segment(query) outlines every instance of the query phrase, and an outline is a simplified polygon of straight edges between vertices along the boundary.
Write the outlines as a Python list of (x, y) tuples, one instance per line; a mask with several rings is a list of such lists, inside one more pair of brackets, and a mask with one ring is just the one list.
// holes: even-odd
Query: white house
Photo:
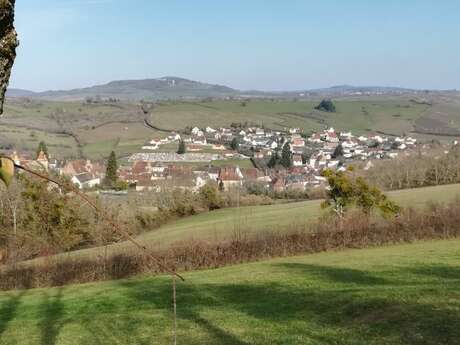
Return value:
[(159, 148), (159, 146), (157, 145), (148, 145), (146, 146), (142, 146), (142, 150), (158, 150)]
[(200, 145), (207, 145), (207, 141), (205, 136), (197, 136), (193, 138), (193, 144)]
[(79, 189), (90, 188), (94, 187), (101, 184), (101, 179), (97, 177), (94, 177), (91, 173), (86, 172), (72, 176), (71, 182), (75, 185), (78, 186)]
[(199, 135), (200, 131), (202, 134), (202, 132), (198, 127), (194, 127), (191, 131), (192, 134), (195, 135)]
[(300, 155), (294, 155), (293, 158), (293, 166), (295, 167), (299, 167), (303, 165), (302, 156)]
[(171, 133), (168, 137), (169, 140), (174, 141), (180, 141), (181, 139), (181, 138), (180, 134), (176, 133), (172, 132), (174, 133)]
[(257, 128), (255, 132), (256, 135), (259, 136), (264, 136), (265, 134), (265, 130), (261, 128)]

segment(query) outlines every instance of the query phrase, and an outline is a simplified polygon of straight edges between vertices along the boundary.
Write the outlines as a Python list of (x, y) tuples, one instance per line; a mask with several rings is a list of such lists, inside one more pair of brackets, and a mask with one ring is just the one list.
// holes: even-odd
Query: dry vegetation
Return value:
[(368, 171), (364, 174), (368, 180), (384, 189), (389, 190), (415, 188), (448, 184), (452, 184), (460, 182), (460, 146), (456, 145), (451, 148), (447, 153), (442, 149), (435, 150), (424, 154), (421, 152), (417, 155), (395, 160), (375, 162), (376, 166)]
[[(176, 267), (181, 271), (220, 267), (226, 265), (254, 261), (264, 259), (348, 248), (361, 248), (399, 243), (409, 243), (420, 240), (447, 239), (459, 236), (460, 208), (458, 201), (443, 205), (432, 204), (421, 210), (407, 209), (396, 218), (386, 219), (375, 216), (371, 217), (359, 211), (351, 212), (341, 222), (334, 218), (324, 218), (312, 223), (306, 228), (292, 228), (280, 233), (274, 229), (254, 236), (246, 236), (238, 232), (234, 233), (233, 240), (220, 243), (193, 241), (184, 242), (166, 250), (155, 252), (155, 256), (167, 267)], [(43, 287), (123, 278), (146, 272), (162, 272), (159, 267), (152, 265), (151, 261), (144, 253), (132, 252), (113, 255), (108, 254), (86, 259), (58, 257), (50, 258), (34, 265), (15, 265), (3, 268), (0, 274), (0, 288), (5, 289)]]

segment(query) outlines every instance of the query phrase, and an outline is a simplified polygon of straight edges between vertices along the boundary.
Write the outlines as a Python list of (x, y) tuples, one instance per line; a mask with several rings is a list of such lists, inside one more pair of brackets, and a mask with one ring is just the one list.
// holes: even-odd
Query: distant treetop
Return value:
[(328, 99), (325, 99), (321, 101), (319, 105), (315, 107), (316, 110), (328, 112), (336, 112), (336, 108), (332, 100)]

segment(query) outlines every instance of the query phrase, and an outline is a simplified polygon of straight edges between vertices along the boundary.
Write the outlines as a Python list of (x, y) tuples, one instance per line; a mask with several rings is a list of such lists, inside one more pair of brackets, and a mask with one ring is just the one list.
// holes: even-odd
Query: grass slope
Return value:
[[(152, 232), (146, 233), (138, 238), (157, 245), (167, 245), (179, 240), (197, 239), (204, 240), (223, 240), (231, 238), (236, 232), (246, 234), (261, 232), (270, 230), (275, 231), (302, 227), (322, 213), (320, 200), (313, 200), (304, 202), (263, 206), (243, 207), (238, 210), (233, 208), (220, 210), (181, 219)], [(440, 186), (395, 191), (388, 193), (389, 197), (402, 206), (409, 207), (420, 207), (425, 205), (428, 201), (439, 202), (453, 201), (460, 193), (460, 184)]]
[[(312, 219), (319, 217), (322, 213), (320, 200), (262, 206), (253, 206), (218, 210), (184, 218), (163, 226), (156, 230), (140, 235), (137, 240), (153, 249), (161, 249), (181, 241), (195, 240), (206, 241), (224, 241), (240, 236), (252, 235), (269, 231), (287, 231), (304, 229)], [(409, 207), (423, 207), (429, 202), (446, 202), (455, 200), (460, 194), (460, 184), (456, 184), (395, 191), (388, 193), (389, 197), (402, 206)], [(129, 252), (136, 249), (127, 241), (108, 246), (108, 252), (112, 254)], [(103, 255), (106, 247), (96, 247), (88, 249), (80, 250), (70, 253), (75, 256), (92, 256)], [(41, 262), (41, 258), (29, 262)]]
[[(279, 345), (299, 344), (310, 345), (356, 345), (459, 344), (460, 334), (460, 239), (360, 250), (355, 250), (273, 260), (185, 274), (186, 282), (178, 284), (178, 344)], [(171, 283), (169, 277), (141, 277), (135, 279), (67, 287), (4, 293), (0, 293), (0, 344), (4, 345), (151, 344), (171, 344)]]

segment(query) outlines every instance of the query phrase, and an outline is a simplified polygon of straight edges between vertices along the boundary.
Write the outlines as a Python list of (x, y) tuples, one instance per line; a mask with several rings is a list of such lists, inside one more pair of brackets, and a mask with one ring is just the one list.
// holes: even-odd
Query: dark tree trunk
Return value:
[(0, 0), (0, 116), (3, 112), (3, 105), (6, 89), (8, 85), (12, 67), (16, 56), (16, 48), (18, 45), (17, 35), (14, 26), (14, 10), (15, 0)]

